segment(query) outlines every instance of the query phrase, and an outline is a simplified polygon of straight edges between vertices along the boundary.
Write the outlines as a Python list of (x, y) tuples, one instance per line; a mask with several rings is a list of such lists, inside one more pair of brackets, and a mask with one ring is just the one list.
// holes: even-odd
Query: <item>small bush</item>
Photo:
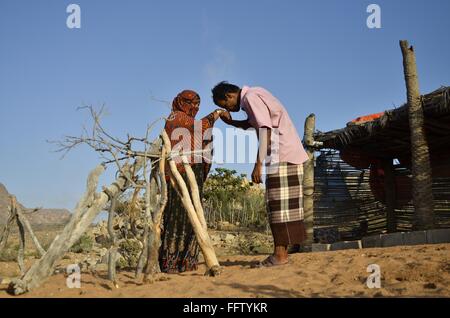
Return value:
[(0, 252), (0, 261), (3, 262), (9, 262), (16, 261), (17, 259), (18, 254), (18, 250), (16, 250), (8, 248), (9, 249), (4, 249), (4, 250)]
[(87, 234), (83, 234), (77, 242), (71, 247), (70, 251), (74, 253), (84, 253), (89, 252), (92, 250), (93, 246), (94, 243), (92, 238), (88, 235)]
[(268, 223), (265, 203), (264, 190), (258, 186), (252, 185), (243, 174), (237, 175), (236, 171), (222, 168), (217, 168), (214, 172), (210, 174), (204, 185), (203, 192), (205, 216), (208, 224), (214, 226), (221, 222), (227, 221), (231, 224), (246, 228), (265, 229)]
[(142, 250), (140, 243), (136, 240), (130, 240), (125, 240), (119, 243), (119, 252), (122, 257), (118, 260), (117, 265), (120, 269), (127, 268), (135, 268), (138, 262), (140, 254)]

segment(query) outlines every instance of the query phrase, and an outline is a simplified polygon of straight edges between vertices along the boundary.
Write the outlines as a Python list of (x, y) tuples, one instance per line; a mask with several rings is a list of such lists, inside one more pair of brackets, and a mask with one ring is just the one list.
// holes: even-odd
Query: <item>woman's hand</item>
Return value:
[(224, 111), (220, 109), (217, 109), (210, 114), (211, 115), (212, 115), (214, 119), (214, 121), (216, 121), (220, 118), (221, 114)]
[(227, 111), (223, 110), (221, 114), (220, 113), (220, 117), (225, 123), (230, 124), (231, 124), (233, 120), (230, 113)]

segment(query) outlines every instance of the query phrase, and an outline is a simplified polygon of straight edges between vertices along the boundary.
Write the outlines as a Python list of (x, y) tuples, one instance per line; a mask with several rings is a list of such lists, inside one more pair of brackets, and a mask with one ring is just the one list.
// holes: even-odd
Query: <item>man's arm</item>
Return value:
[(246, 130), (252, 127), (249, 123), (248, 120), (233, 120), (230, 113), (226, 111), (225, 111), (220, 114), (220, 118), (226, 123), (234, 127)]
[(252, 173), (252, 181), (256, 183), (262, 183), (262, 166), (267, 157), (271, 152), (271, 129), (264, 127), (260, 129), (261, 135), (257, 132), (257, 134), (259, 141), (258, 152), (253, 172)]
[(232, 123), (229, 124), (237, 128), (239, 128), (245, 130), (246, 130), (252, 127), (249, 123), (248, 120), (240, 120), (242, 121), (236, 120), (232, 120)]

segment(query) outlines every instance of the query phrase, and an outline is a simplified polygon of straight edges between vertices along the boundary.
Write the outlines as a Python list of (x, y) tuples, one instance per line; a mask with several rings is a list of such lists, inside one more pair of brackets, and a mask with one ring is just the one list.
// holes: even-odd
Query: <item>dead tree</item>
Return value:
[[(108, 279), (113, 283), (115, 287), (118, 287), (116, 276), (116, 266), (118, 246), (116, 235), (113, 228), (113, 223), (118, 194), (114, 194), (108, 193), (110, 200), (110, 205), (108, 217), (108, 231), (110, 246), (108, 253)], [(107, 191), (106, 187), (103, 191)]]
[[(145, 277), (144, 281), (149, 282), (153, 281), (154, 275), (160, 272), (159, 261), (159, 251), (161, 244), (161, 238), (162, 216), (167, 203), (167, 185), (165, 173), (166, 151), (164, 146), (162, 149), (161, 159), (159, 162), (158, 171), (151, 180), (158, 187), (159, 197), (158, 203), (152, 206), (152, 210), (150, 213), (150, 208), (146, 207), (147, 229), (148, 235), (145, 236), (147, 240), (146, 241), (143, 248), (143, 255), (145, 255), (147, 259), (144, 270), (145, 272)], [(147, 188), (146, 195), (151, 195), (152, 191), (149, 183)], [(146, 202), (150, 202), (150, 198), (148, 198)], [(154, 198), (151, 202), (155, 202)]]
[[(19, 230), (19, 245), (18, 256), (17, 261), (20, 269), (21, 275), (25, 273), (24, 259), (25, 247), (25, 230), (27, 230), (37, 250), (41, 257), (44, 255), (45, 251), (42, 247), (22, 209), (19, 205), (15, 196), (10, 195), (10, 204), (8, 208), (9, 215), (8, 220), (0, 236), (0, 251), (5, 248), (8, 240), (11, 228), (15, 220)], [(39, 209), (34, 209), (35, 212)]]
[(8, 208), (9, 216), (4, 228), (3, 228), (2, 232), (0, 236), (0, 252), (6, 247), (11, 229), (15, 220), (15, 214), (14, 216), (11, 212), (11, 208), (9, 206)]
[[(109, 253), (109, 278), (117, 286), (115, 274), (115, 266), (117, 247), (117, 242), (112, 228), (115, 198), (129, 189), (133, 188), (137, 191), (145, 188), (145, 212), (146, 220), (143, 241), (143, 248), (137, 270), (139, 275), (145, 263), (145, 281), (152, 281), (153, 275), (159, 271), (158, 262), (162, 216), (167, 200), (167, 188), (164, 164), (168, 163), (170, 168), (170, 182), (181, 197), (183, 204), (187, 211), (208, 268), (206, 274), (215, 275), (220, 274), (220, 267), (207, 231), (205, 219), (194, 174), (184, 154), (182, 156), (190, 186), (190, 192), (174, 163), (169, 138), (164, 130), (156, 140), (149, 142), (148, 137), (151, 126), (147, 127), (147, 132), (144, 138), (128, 137), (128, 141), (122, 141), (108, 134), (99, 123), (103, 108), (97, 114), (92, 107), (88, 107), (94, 120), (94, 126), (91, 133), (86, 132), (80, 137), (73, 137), (69, 136), (62, 142), (57, 143), (65, 154), (76, 146), (82, 144), (86, 144), (102, 155), (106, 160), (89, 173), (86, 192), (77, 204), (70, 220), (60, 235), (55, 238), (48, 250), (21, 278), (14, 281), (10, 284), (10, 291), (15, 294), (22, 294), (39, 286), (43, 280), (52, 274), (56, 264), (88, 228), (95, 218), (110, 201), (108, 228), (111, 243)], [(118, 171), (118, 175), (115, 181), (107, 187), (103, 187), (101, 192), (96, 192), (99, 178), (108, 164), (115, 164)], [(145, 144), (145, 151), (135, 151), (133, 146), (136, 141)]]
[(146, 275), (144, 280), (147, 282), (153, 281), (153, 276), (160, 272), (159, 261), (159, 250), (161, 243), (161, 225), (163, 213), (167, 203), (167, 186), (165, 172), (165, 165), (167, 153), (165, 147), (162, 147), (161, 152), (161, 157), (158, 166), (154, 168), (149, 179), (146, 179), (146, 187), (145, 196), (146, 200), (145, 211), (145, 221), (143, 247), (136, 271), (136, 277), (141, 276), (143, 269)]

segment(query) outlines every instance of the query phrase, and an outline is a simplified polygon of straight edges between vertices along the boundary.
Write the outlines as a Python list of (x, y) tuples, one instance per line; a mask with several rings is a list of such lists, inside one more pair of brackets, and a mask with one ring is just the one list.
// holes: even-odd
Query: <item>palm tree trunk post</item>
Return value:
[(314, 145), (315, 114), (311, 114), (305, 119), (304, 134), (304, 142), (306, 146), (306, 151), (308, 155), (309, 159), (303, 164), (304, 171), (303, 180), (303, 197), (304, 217), (304, 221), (307, 233), (307, 238), (304, 243), (304, 247), (307, 248), (311, 246), (313, 241), (313, 229), (314, 191), (314, 162), (315, 162), (313, 145)]
[(433, 205), (432, 182), (430, 158), (424, 123), (424, 117), (416, 66), (416, 60), (414, 50), (412, 46), (410, 47), (406, 40), (401, 40), (400, 45), (403, 57), (404, 75), (406, 83), (407, 93), (407, 100), (409, 112), (409, 120), (411, 139), (412, 173), (412, 191), (414, 207), (415, 208), (413, 226), (413, 230), (424, 230), (434, 228), (434, 210)]

